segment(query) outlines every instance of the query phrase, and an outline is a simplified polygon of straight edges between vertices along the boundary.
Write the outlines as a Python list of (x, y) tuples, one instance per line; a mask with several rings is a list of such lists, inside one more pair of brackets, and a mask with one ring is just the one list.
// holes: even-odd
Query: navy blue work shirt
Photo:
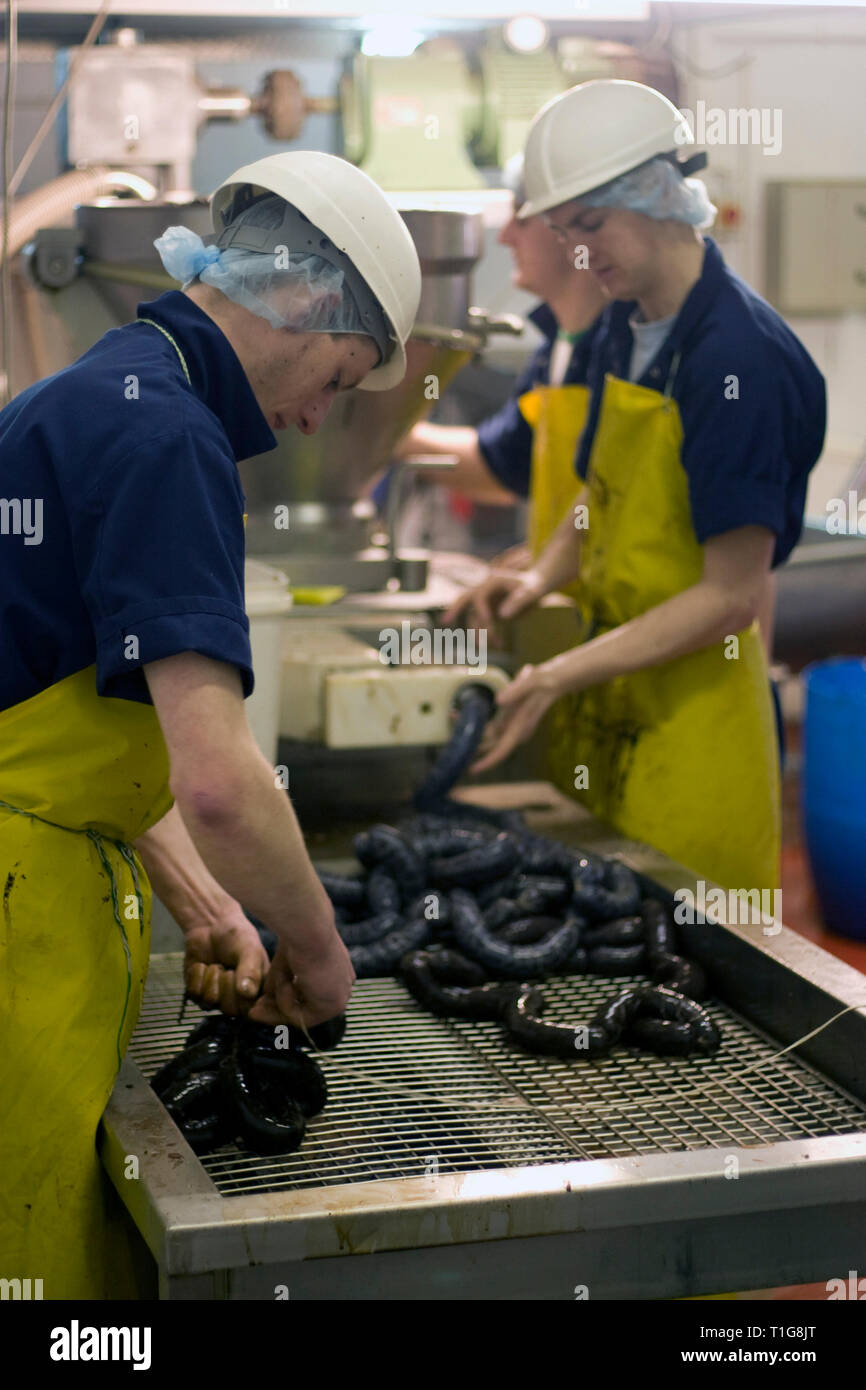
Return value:
[[(783, 563), (799, 540), (804, 514), (808, 475), (820, 455), (826, 427), (826, 396), (824, 379), (811, 357), (778, 313), (727, 266), (713, 239), (707, 237), (701, 274), (683, 304), (667, 338), (636, 384), (664, 393), (675, 367), (671, 393), (679, 408), (683, 429), (681, 460), (687, 476), (693, 525), (698, 542), (747, 525), (761, 525), (775, 533), (774, 568)], [(627, 380), (632, 343), (628, 319), (638, 306), (618, 300), (604, 309), (588, 374), (592, 394), (588, 420), (578, 446), (577, 471), (585, 479), (602, 399), (605, 373)]]
[(31, 502), (19, 515), (32, 521), (41, 500), (42, 537), (31, 523), (29, 540), (15, 510), (0, 514), (6, 533), (0, 539), (0, 709), (12, 707), (95, 662), (100, 695), (150, 702), (142, 664), (190, 650), (238, 667), (246, 696), (253, 688), (248, 620), (244, 608), (244, 498), (236, 463), (277, 446), (233, 348), (217, 325), (184, 293), (172, 291), (138, 307), (138, 314), (158, 321), (175, 338), (189, 369), (189, 384), (174, 347), (156, 327), (139, 323), (111, 330), (75, 363), (24, 391), (0, 413), (0, 498)]
[[(527, 317), (543, 333), (545, 341), (538, 347), (517, 379), (511, 396), (502, 408), (479, 425), (477, 430), (479, 449), (491, 472), (503, 486), (521, 497), (528, 498), (530, 487), (533, 431), (524, 418), (517, 403), (520, 396), (535, 386), (549, 384), (550, 361), (558, 330), (557, 320), (547, 304), (542, 304)], [(585, 384), (593, 345), (600, 322), (598, 318), (575, 344), (561, 385)]]

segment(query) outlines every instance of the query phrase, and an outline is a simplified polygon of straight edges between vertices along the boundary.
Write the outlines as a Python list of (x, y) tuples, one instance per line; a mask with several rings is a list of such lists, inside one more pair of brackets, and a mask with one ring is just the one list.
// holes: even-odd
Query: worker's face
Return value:
[(658, 273), (662, 222), (629, 210), (587, 207), (577, 199), (551, 210), (547, 216), (549, 228), (573, 258), (578, 247), (586, 246), (588, 266), (607, 297), (619, 300), (640, 300), (656, 284)]
[(512, 282), (514, 286), (536, 295), (546, 301), (560, 293), (564, 284), (573, 276), (573, 263), (563, 242), (544, 222), (541, 216), (530, 217), (519, 221), (515, 215), (518, 204), (515, 203), (509, 220), (499, 233), (497, 240), (511, 251), (514, 263)]
[(358, 385), (379, 361), (378, 350), (370, 336), (353, 334), (301, 333), (273, 327), (257, 318), (257, 332), (261, 336), (254, 348), (252, 361), (244, 364), (257, 400), (272, 429), (281, 430), (293, 425), (306, 435), (318, 430), (338, 393)]

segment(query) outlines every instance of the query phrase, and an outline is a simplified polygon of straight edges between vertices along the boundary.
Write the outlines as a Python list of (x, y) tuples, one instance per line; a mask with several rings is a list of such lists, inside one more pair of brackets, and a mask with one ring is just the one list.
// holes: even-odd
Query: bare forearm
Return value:
[(214, 796), (205, 785), (175, 791), (184, 821), (203, 859), (226, 890), (287, 943), (296, 957), (320, 948), (324, 942), (308, 937), (313, 924), (332, 917), (326, 896), (312, 866), (291, 804), (284, 792), (275, 786), (273, 770), (256, 748), (247, 746), (214, 768), (214, 782), (220, 782), (220, 789)]
[(179, 808), (175, 805), (162, 820), (135, 841), (134, 846), (141, 858), (149, 878), (160, 899), (184, 932), (219, 921), (231, 901), (230, 896), (209, 871), (198, 852), (184, 824)]
[(473, 428), (460, 426), (442, 426), (422, 422), (414, 427), (398, 446), (397, 457), (403, 458), (413, 455), (453, 455), (458, 461), (453, 469), (423, 473), (425, 480), (456, 490), (473, 499), (489, 505), (513, 505), (516, 499), (514, 494), (501, 486), (490, 471), (479, 447), (477, 431)]
[(580, 515), (576, 509), (585, 504), (585, 489), (581, 489), (573, 505), (567, 510), (536, 563), (535, 567), (544, 582), (545, 592), (551, 593), (561, 589), (579, 576), (583, 531), (575, 524)]
[[(634, 619), (544, 664), (544, 671), (562, 691), (580, 690), (647, 667), (654, 666), (709, 646), (741, 631), (750, 624), (754, 616), (748, 601), (702, 581)], [(725, 659), (720, 646), (720, 661)]]

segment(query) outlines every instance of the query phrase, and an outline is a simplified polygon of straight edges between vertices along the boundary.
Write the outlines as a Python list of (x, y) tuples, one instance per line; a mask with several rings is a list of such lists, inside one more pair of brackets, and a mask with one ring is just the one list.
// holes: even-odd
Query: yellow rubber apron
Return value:
[[(627, 836), (647, 842), (699, 875), (729, 889), (778, 888), (780, 839), (778, 751), (765, 655), (756, 623), (730, 640), (568, 697), (557, 704), (552, 752), (559, 783), (596, 815)], [(583, 641), (617, 627), (698, 582), (704, 558), (692, 525), (686, 475), (681, 463), (682, 427), (678, 408), (671, 395), (678, 357), (663, 394), (608, 375), (589, 466), (589, 525), (584, 537), (578, 600), (582, 609)], [(557, 445), (556, 419), (550, 415), (547, 432), (551, 457), (559, 459), (571, 444)], [(589, 776), (586, 790), (573, 790), (583, 767)]]
[(171, 806), (168, 755), (153, 706), (98, 696), (93, 666), (0, 713), (0, 927), (0, 1093), (4, 1102), (0, 1137), (0, 1264), (5, 1277), (40, 1280), (44, 1299), (133, 1297), (136, 1292), (130, 1238), (124, 1215), (96, 1156), (96, 1130), (137, 1018), (148, 963), (151, 892), (142, 864), (128, 843), (160, 819)]
[[(533, 559), (537, 559), (567, 511), (574, 503), (581, 485), (575, 470), (577, 445), (587, 418), (590, 395), (588, 387), (581, 385), (547, 386), (541, 385), (522, 395), (517, 401), (523, 417), (533, 430), (529, 507), (528, 542)], [(577, 584), (566, 587), (563, 591), (573, 597), (577, 594)]]
[[(528, 534), (529, 549), (534, 560), (538, 558), (569, 508), (573, 506), (582, 485), (575, 469), (577, 446), (587, 418), (590, 400), (589, 388), (584, 385), (539, 386), (518, 398), (519, 408), (533, 431)], [(561, 755), (560, 727), (569, 727), (570, 711), (576, 698), (567, 694), (546, 717), (538, 731), (539, 749), (548, 777), (566, 795), (574, 796), (574, 774)], [(581, 588), (579, 579), (563, 587), (562, 593), (576, 600)], [(575, 614), (574, 642), (578, 641), (581, 627)], [(533, 651), (531, 660), (539, 660), (539, 654)], [(556, 653), (548, 651), (541, 659)]]
[(46, 1299), (114, 1299), (141, 1296), (138, 1240), (98, 1160), (95, 1144), (98, 1125), (138, 1016), (149, 956), (151, 889), (143, 867), (129, 843), (162, 818), (171, 807), (168, 752), (152, 705), (98, 696), (93, 665), (0, 713), (0, 1093), (3, 1109), (0, 1131), (0, 1275), (25, 1280)]

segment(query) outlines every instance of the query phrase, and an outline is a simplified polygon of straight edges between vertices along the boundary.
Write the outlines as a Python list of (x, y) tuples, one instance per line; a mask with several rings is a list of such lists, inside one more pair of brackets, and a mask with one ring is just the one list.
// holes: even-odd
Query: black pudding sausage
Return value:
[(651, 963), (652, 973), (654, 982), (696, 1000), (704, 1000), (707, 995), (707, 980), (705, 971), (697, 962), (677, 955), (662, 954), (654, 958)]
[(473, 889), (477, 886), (502, 877), (519, 862), (519, 846), (508, 832), (500, 832), (492, 840), (456, 855), (430, 859), (428, 866), (429, 879), (444, 888), (459, 887)]
[(398, 829), (385, 824), (377, 824), (355, 836), (353, 843), (357, 857), (364, 866), (369, 869), (379, 866), (404, 886), (406, 893), (417, 893), (423, 885), (424, 880), (423, 865), (419, 854)]
[(257, 1075), (254, 1081), (244, 1073), (239, 1056), (234, 1052), (222, 1060), (219, 1071), (224, 1095), (232, 1117), (236, 1132), (251, 1150), (264, 1154), (286, 1153), (297, 1149), (303, 1141), (306, 1126), (304, 1117), (298, 1105), (281, 1092), (279, 1085), (264, 1081)]
[(431, 970), (442, 983), (467, 987), (486, 984), (488, 980), (487, 973), (481, 965), (452, 949), (432, 945), (427, 951)]
[(476, 1021), (498, 1021), (501, 1017), (505, 1006), (515, 993), (516, 986), (499, 983), (490, 983), (467, 986), (445, 983), (450, 971), (443, 971), (441, 960), (435, 967), (433, 954), (417, 950), (404, 956), (400, 963), (400, 974), (410, 993), (426, 1009), (438, 1017), (453, 1017)]
[(464, 953), (477, 960), (495, 976), (521, 980), (541, 976), (562, 966), (577, 948), (579, 940), (579, 926), (575, 918), (568, 917), (561, 923), (556, 923), (553, 930), (543, 939), (531, 945), (512, 946), (498, 938), (486, 925), (480, 910), (472, 897), (461, 889), (455, 889), (452, 894), (453, 931), (458, 945)]
[(573, 904), (576, 910), (592, 921), (598, 922), (630, 916), (637, 912), (640, 902), (640, 888), (637, 878), (628, 866), (617, 860), (600, 861), (594, 858), (586, 857), (576, 865), (573, 874), (574, 895)]
[(645, 959), (645, 948), (643, 943), (626, 946), (598, 946), (594, 948), (587, 947), (588, 968), (590, 972), (608, 976), (635, 974), (641, 970)]
[(652, 1017), (639, 1017), (632, 1021), (625, 1034), (624, 1041), (628, 1044), (665, 1056), (689, 1057), (694, 1050), (694, 1041), (692, 1031), (689, 1025)]
[(455, 701), (457, 717), (450, 737), (421, 786), (414, 795), (413, 802), (417, 809), (423, 811), (434, 807), (446, 797), (470, 764), (481, 741), (485, 726), (493, 711), (494, 699), (492, 692), (475, 687), (458, 693)]
[(185, 1049), (211, 1037), (219, 1037), (224, 1039), (228, 1048), (238, 1027), (238, 1019), (227, 1015), (218, 1010), (207, 1013), (186, 1037), (184, 1044)]
[(528, 987), (518, 993), (505, 1007), (503, 1019), (509, 1036), (530, 1052), (556, 1056), (573, 1060), (583, 1057), (595, 1057), (604, 1055), (610, 1049), (611, 1041), (605, 1029), (594, 1024), (584, 1026), (545, 1022), (541, 1017), (545, 1004), (544, 994), (540, 988)]
[(507, 923), (496, 932), (496, 939), (513, 946), (529, 945), (537, 942), (548, 935), (561, 925), (560, 918), (540, 916), (521, 917)]
[(217, 1072), (198, 1072), (168, 1087), (161, 1098), (169, 1114), (195, 1153), (204, 1154), (231, 1141), (234, 1137), (232, 1122), (225, 1113), (220, 1077)]
[(640, 915), (613, 919), (605, 923), (587, 928), (583, 934), (582, 941), (590, 951), (599, 946), (627, 946), (644, 942), (645, 926)]
[(327, 1101), (328, 1092), (325, 1078), (320, 1068), (308, 1054), (299, 1050), (270, 1048), (257, 1043), (239, 1047), (240, 1064), (252, 1085), (260, 1078), (277, 1084), (281, 1091), (297, 1104), (305, 1118), (311, 1118), (322, 1111)]
[(365, 887), (363, 881), (358, 878), (341, 876), (319, 871), (318, 876), (331, 902), (336, 906), (353, 909), (362, 908), (365, 898)]
[(377, 941), (401, 925), (402, 919), (397, 911), (385, 911), (373, 917), (352, 923), (339, 923), (337, 927), (339, 935), (348, 948), (364, 945)]
[(640, 987), (633, 987), (622, 991), (600, 1005), (590, 1021), (590, 1025), (603, 1029), (610, 1041), (611, 1045), (619, 1040), (624, 1030), (637, 1015), (640, 1008), (642, 991)]
[(211, 1034), (190, 1046), (186, 1047), (157, 1071), (150, 1083), (153, 1090), (162, 1098), (163, 1093), (176, 1083), (183, 1081), (198, 1072), (214, 1071), (232, 1046), (231, 1039), (229, 1035)]
[(384, 913), (400, 912), (402, 896), (400, 887), (395, 878), (380, 864), (372, 869), (366, 881), (366, 894), (368, 906), (374, 916)]
[(625, 1041), (667, 1055), (687, 1056), (694, 1052), (707, 1056), (718, 1050), (721, 1039), (716, 1025), (699, 1003), (666, 987), (644, 987), (640, 994), (640, 1004), (638, 1014), (628, 1026)]
[(409, 951), (423, 946), (432, 937), (432, 923), (421, 917), (399, 927), (374, 942), (349, 948), (349, 955), (354, 969), (358, 978), (368, 978), (390, 974), (401, 958)]
[(640, 906), (640, 914), (645, 926), (645, 939), (648, 955), (651, 961), (660, 956), (677, 954), (677, 944), (675, 928), (669, 911), (658, 899), (645, 898)]

